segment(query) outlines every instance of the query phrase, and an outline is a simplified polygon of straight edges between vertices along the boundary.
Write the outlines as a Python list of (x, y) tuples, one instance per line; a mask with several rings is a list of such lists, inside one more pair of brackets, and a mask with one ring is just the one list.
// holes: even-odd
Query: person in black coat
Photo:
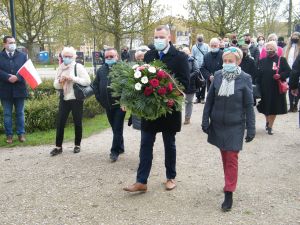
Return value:
[[(278, 80), (284, 81), (288, 78), (291, 71), (286, 59), (277, 55), (277, 44), (275, 41), (271, 41), (266, 44), (267, 57), (260, 60), (258, 65), (257, 78), (257, 83), (261, 90), (261, 101), (257, 104), (258, 111), (266, 116), (266, 130), (269, 135), (273, 134), (272, 130), (276, 115), (287, 114), (287, 109), (286, 94), (279, 94)], [(277, 69), (279, 65), (279, 70)]]
[(239, 65), (243, 56), (241, 50), (233, 47), (224, 50), (223, 59), (224, 62), (222, 70), (216, 72), (213, 82), (208, 93), (206, 103), (203, 111), (202, 122), (202, 128), (204, 132), (208, 134), (208, 142), (220, 149), (223, 165), (225, 180), (224, 192), (225, 198), (221, 208), (225, 211), (229, 211), (231, 209), (233, 200), (232, 195), (236, 188), (238, 175), (238, 153), (242, 150), (245, 128), (247, 132), (246, 137), (246, 142), (249, 142), (253, 140), (255, 136), (255, 117), (253, 105), (252, 88), (251, 76), (242, 71)]
[(290, 80), (289, 82), (291, 91), (294, 96), (300, 95), (298, 90), (299, 86), (300, 68), (300, 53), (295, 60), (294, 64), (293, 62), (292, 70), (290, 76)]
[[(128, 192), (147, 191), (147, 182), (151, 169), (153, 154), (153, 147), (157, 133), (162, 132), (165, 150), (165, 162), (167, 182), (165, 184), (166, 190), (173, 190), (176, 186), (175, 180), (176, 174), (176, 153), (175, 136), (181, 129), (181, 112), (175, 111), (152, 121), (143, 119), (142, 120), (141, 129), (141, 137), (140, 160), (139, 167), (138, 167), (136, 183), (123, 189)], [(188, 88), (189, 80), (188, 81), (189, 73), (188, 57), (183, 52), (179, 52), (172, 44), (170, 41), (171, 36), (169, 28), (166, 26), (160, 26), (155, 29), (154, 40), (155, 50), (151, 50), (146, 53), (144, 59), (145, 63), (150, 63), (156, 60), (161, 60), (171, 72), (172, 75), (186, 88)]]
[(197, 90), (196, 84), (196, 80), (200, 75), (201, 77), (200, 72), (198, 68), (196, 59), (192, 56), (191, 57), (191, 52), (189, 48), (188, 47), (184, 47), (182, 51), (190, 58), (188, 58), (190, 73), (189, 80), (189, 84), (188, 88), (184, 91), (186, 95), (185, 98), (185, 118), (184, 125), (190, 124), (190, 119), (192, 114), (193, 106), (193, 102), (194, 96)]
[(254, 59), (256, 66), (258, 63), (260, 55), (260, 51), (259, 51), (258, 47), (257, 47), (253, 44), (251, 44), (251, 36), (248, 32), (248, 34), (245, 34), (244, 37), (245, 44), (247, 44), (248, 45), (251, 57)]
[(130, 61), (130, 55), (128, 51), (128, 48), (126, 47), (122, 50), (121, 55), (122, 62), (123, 61), (127, 62)]
[(219, 70), (222, 69), (223, 60), (222, 59), (223, 51), (219, 49), (219, 46), (220, 42), (218, 38), (213, 38), (212, 40), (211, 38), (210, 45), (211, 51), (206, 54), (205, 54), (203, 63), (200, 69), (200, 70), (207, 82), (207, 90), (209, 90), (210, 85), (212, 80), (213, 80), (214, 73)]
[(110, 156), (111, 162), (116, 162), (120, 154), (124, 153), (124, 140), (123, 135), (124, 121), (126, 112), (117, 104), (115, 104), (117, 99), (112, 97), (111, 93), (110, 84), (109, 73), (112, 66), (117, 63), (118, 58), (118, 54), (116, 49), (110, 48), (105, 51), (105, 63), (98, 69), (95, 80), (94, 79), (93, 85), (96, 99), (106, 111), (107, 117), (110, 124), (112, 128), (113, 134), (113, 139)]
[(0, 54), (0, 97), (4, 112), (4, 123), (6, 138), (6, 142), (10, 145), (13, 141), (13, 125), (12, 121), (13, 115), (13, 105), (15, 108), (17, 129), (16, 133), (20, 142), (25, 142), (25, 123), (24, 108), (25, 98), (28, 97), (28, 94), (24, 78), (17, 73), (19, 69), (23, 66), (27, 60), (27, 55), (17, 50), (16, 49), (16, 43), (15, 39), (11, 36), (6, 36), (3, 38), (4, 50)]

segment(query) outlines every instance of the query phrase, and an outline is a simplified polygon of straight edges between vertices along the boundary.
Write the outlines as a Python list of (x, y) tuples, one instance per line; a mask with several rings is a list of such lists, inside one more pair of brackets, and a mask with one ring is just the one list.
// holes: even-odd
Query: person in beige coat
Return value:
[(55, 89), (60, 90), (60, 98), (58, 116), (57, 120), (56, 141), (56, 146), (50, 153), (51, 157), (62, 153), (62, 146), (64, 135), (64, 129), (70, 112), (72, 112), (75, 130), (75, 146), (73, 152), (78, 154), (80, 151), (80, 147), (82, 136), (82, 127), (83, 105), (83, 101), (77, 100), (75, 96), (73, 86), (75, 82), (81, 85), (86, 86), (90, 85), (91, 81), (89, 76), (84, 66), (75, 62), (76, 54), (76, 50), (72, 47), (65, 47), (62, 52), (63, 63), (58, 67), (57, 74), (54, 81), (54, 85)]

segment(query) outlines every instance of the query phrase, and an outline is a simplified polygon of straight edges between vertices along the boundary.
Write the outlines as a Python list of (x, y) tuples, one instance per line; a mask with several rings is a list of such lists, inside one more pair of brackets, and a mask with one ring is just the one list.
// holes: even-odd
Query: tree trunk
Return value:
[(255, 9), (255, 0), (250, 0), (250, 8), (249, 23), (249, 32), (252, 36), (256, 35), (254, 33), (254, 25)]
[(292, 0), (289, 0), (289, 10), (288, 25), (288, 35), (290, 38), (292, 31), (292, 13), (293, 13), (292, 9), (293, 7)]
[(120, 55), (121, 52), (121, 46), (120, 45), (121, 41), (121, 37), (118, 35), (113, 35), (115, 36), (114, 45), (115, 49), (117, 50)]

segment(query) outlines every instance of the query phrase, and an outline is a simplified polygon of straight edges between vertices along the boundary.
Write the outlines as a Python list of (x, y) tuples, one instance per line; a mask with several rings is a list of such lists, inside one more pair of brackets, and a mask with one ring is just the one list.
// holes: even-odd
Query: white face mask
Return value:
[(9, 44), (7, 50), (10, 52), (14, 52), (16, 49), (16, 44)]
[(258, 44), (261, 46), (265, 45), (264, 44), (264, 40), (259, 40)]

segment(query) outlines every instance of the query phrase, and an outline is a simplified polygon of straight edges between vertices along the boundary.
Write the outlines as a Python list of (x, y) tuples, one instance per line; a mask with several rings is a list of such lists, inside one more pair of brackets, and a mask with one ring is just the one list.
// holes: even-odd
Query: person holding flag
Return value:
[(0, 53), (0, 95), (1, 103), (3, 107), (4, 115), (4, 124), (6, 137), (6, 141), (9, 145), (13, 143), (13, 126), (12, 128), (13, 107), (15, 107), (16, 119), (17, 134), (20, 142), (25, 142), (25, 124), (24, 107), (25, 99), (28, 95), (26, 84), (24, 79), (18, 72), (21, 67), (26, 63), (27, 59), (27, 55), (21, 52), (16, 49), (16, 42), (14, 37), (10, 36), (5, 36), (3, 39), (4, 50)]

